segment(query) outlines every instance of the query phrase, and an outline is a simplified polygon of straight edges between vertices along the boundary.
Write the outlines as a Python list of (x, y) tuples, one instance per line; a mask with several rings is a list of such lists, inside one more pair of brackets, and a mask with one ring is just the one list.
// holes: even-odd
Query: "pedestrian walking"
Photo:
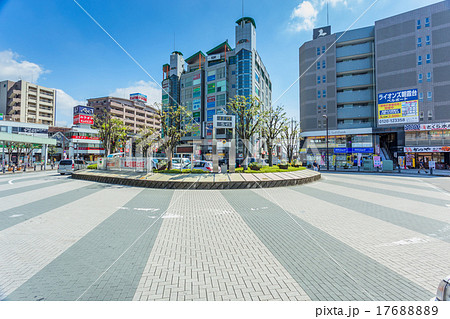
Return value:
[(423, 171), (424, 169), (425, 173), (428, 173), (425, 168), (424, 165), (424, 164), (423, 160), (420, 160), (419, 165), (419, 169), (418, 171), (419, 175), (422, 169)]
[(313, 167), (314, 171), (318, 171), (318, 165), (316, 161), (316, 159), (313, 164)]

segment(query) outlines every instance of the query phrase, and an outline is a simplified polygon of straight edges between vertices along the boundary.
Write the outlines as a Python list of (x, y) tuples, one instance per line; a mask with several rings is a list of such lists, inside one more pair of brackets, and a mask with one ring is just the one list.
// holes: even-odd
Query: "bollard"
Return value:
[(34, 171), (36, 171), (36, 165), (34, 165)]
[(398, 166), (398, 173), (401, 173), (401, 168), (402, 167)]
[(430, 175), (433, 175), (433, 168), (430, 168)]
[(15, 172), (15, 166), (13, 166), (13, 170), (12, 170), (14, 174)]
[(26, 165), (24, 165), (23, 168), (23, 172), (26, 172)]
[(360, 172), (360, 166), (358, 166), (358, 172)]
[(336, 172), (337, 168), (337, 165), (334, 165), (334, 169)]
[(5, 174), (6, 170), (4, 165), (2, 168), (3, 174)]
[(41, 169), (42, 170), (43, 170), (43, 166), (42, 163), (40, 167)]

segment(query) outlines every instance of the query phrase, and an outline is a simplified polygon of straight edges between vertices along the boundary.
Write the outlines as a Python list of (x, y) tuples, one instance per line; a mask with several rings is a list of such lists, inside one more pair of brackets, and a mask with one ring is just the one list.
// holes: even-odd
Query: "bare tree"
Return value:
[(175, 105), (173, 106), (165, 106), (164, 108), (160, 108), (159, 112), (162, 131), (161, 134), (162, 138), (161, 141), (161, 145), (165, 150), (168, 158), (168, 162), (167, 169), (171, 170), (172, 166), (172, 159), (175, 148), (180, 142), (182, 137), (192, 132), (192, 117), (187, 111), (185, 107), (180, 105)]
[(253, 136), (260, 131), (262, 119), (262, 113), (260, 101), (254, 97), (236, 96), (228, 102), (227, 106), (231, 114), (236, 116), (236, 131), (239, 139), (242, 141), (244, 149), (244, 166), (246, 169), (246, 159), (248, 156), (250, 149), (250, 143)]
[(300, 132), (301, 134), (300, 125), (298, 122), (291, 119), (290, 121), (286, 121), (284, 128), (282, 131), (282, 143), (283, 147), (286, 152), (289, 162), (292, 162), (295, 150), (298, 146), (300, 141)]
[(266, 111), (263, 112), (262, 116), (261, 129), (263, 137), (266, 139), (266, 144), (268, 149), (269, 161), (269, 166), (272, 167), (273, 165), (273, 152), (274, 144), (285, 126), (286, 122), (286, 114), (282, 106), (277, 106), (275, 109), (271, 107)]

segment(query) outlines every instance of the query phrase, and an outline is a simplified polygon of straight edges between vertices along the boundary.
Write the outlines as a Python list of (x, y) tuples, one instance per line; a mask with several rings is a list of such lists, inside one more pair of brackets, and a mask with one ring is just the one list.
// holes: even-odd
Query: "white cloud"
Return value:
[(38, 79), (42, 74), (50, 72), (50, 71), (44, 69), (40, 66), (34, 63), (25, 60), (19, 61), (20, 58), (18, 54), (13, 52), (10, 50), (0, 51), (0, 80), (7, 80), (16, 81), (21, 79), (27, 81), (36, 83)]
[(124, 98), (128, 99), (130, 94), (135, 93), (141, 93), (147, 96), (147, 104), (152, 105), (155, 103), (161, 103), (162, 91), (160, 87), (156, 85), (153, 81), (147, 81), (141, 80), (136, 82), (130, 86), (125, 88), (118, 88), (114, 91), (109, 94), (109, 96)]
[(336, 7), (339, 5), (347, 7), (349, 4), (349, 2), (361, 2), (361, 0), (310, 0), (308, 1), (301, 1), (298, 6), (294, 8), (291, 14), (290, 18), (289, 29), (292, 31), (297, 32), (305, 30), (312, 30), (315, 26), (317, 19), (318, 14), (320, 10), (324, 8), (328, 2), (331, 7)]
[(313, 29), (318, 15), (318, 10), (314, 6), (312, 2), (308, 1), (303, 1), (294, 9), (291, 15), (291, 21), (290, 26), (292, 30), (298, 32), (298, 31), (307, 30)]
[(86, 101), (79, 101), (75, 99), (61, 89), (56, 89), (57, 92), (56, 97), (56, 113), (57, 125), (66, 126), (71, 126), (73, 121), (73, 107), (77, 105), (86, 105)]

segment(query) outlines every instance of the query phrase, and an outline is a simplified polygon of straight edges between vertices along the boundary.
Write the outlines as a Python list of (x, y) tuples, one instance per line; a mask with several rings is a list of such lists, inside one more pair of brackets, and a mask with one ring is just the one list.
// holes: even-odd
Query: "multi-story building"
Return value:
[[(375, 22), (376, 46), (377, 92), (380, 103), (378, 107), (378, 125), (377, 132), (380, 137), (380, 143), (390, 149), (399, 156), (405, 156), (405, 165), (412, 167), (417, 166), (418, 161), (424, 161), (426, 167), (429, 161), (435, 161), (437, 168), (446, 168), (450, 163), (450, 22), (450, 0), (435, 4)], [(386, 115), (386, 95), (393, 93), (405, 92), (407, 101), (401, 97), (395, 108), (400, 115)]]
[(110, 113), (112, 117), (120, 119), (129, 129), (129, 134), (137, 134), (142, 128), (150, 128), (159, 131), (160, 129), (160, 118), (157, 109), (152, 106), (147, 105), (143, 102), (139, 100), (133, 100), (122, 98), (106, 96), (108, 97), (91, 98), (86, 101), (88, 101), (87, 106), (94, 107), (94, 114), (101, 114), (105, 111)]
[(450, 37), (450, 0), (439, 3), (375, 22), (374, 26), (332, 34), (329, 27), (314, 29), (314, 40), (304, 43), (300, 48), (300, 115), (302, 129), (309, 161), (317, 159), (324, 161), (325, 147), (326, 119), (328, 119), (330, 159), (338, 165), (351, 161), (360, 153), (365, 158), (377, 153), (384, 159), (391, 159), (414, 167), (419, 160), (429, 161), (434, 160), (440, 168), (449, 164), (450, 126), (450, 79), (448, 75), (450, 71)]
[(55, 121), (56, 106), (56, 90), (44, 87), (21, 80), (16, 82), (10, 81), (4, 81), (0, 82), (0, 113), (7, 115), (10, 120), (18, 122), (43, 124), (48, 125), (54, 125)]
[[(173, 52), (170, 58), (170, 64), (163, 65), (163, 76), (162, 86), (164, 90), (162, 100), (163, 108), (172, 105), (184, 105), (191, 116), (188, 123), (193, 126), (193, 131), (183, 138), (186, 144), (194, 140), (211, 139), (212, 133), (213, 115), (227, 113), (227, 102), (237, 95), (257, 97), (261, 102), (262, 107), (265, 108), (271, 105), (272, 86), (269, 75), (256, 49), (256, 25), (254, 19), (247, 17), (236, 20), (235, 35), (235, 46), (234, 50), (226, 40), (205, 53), (199, 51), (185, 60), (179, 51)], [(225, 129), (217, 131), (217, 138), (226, 138)], [(203, 152), (208, 152), (212, 149), (209, 145)]]
[(326, 150), (326, 124), (328, 119), (330, 158), (330, 162), (335, 162), (338, 167), (343, 166), (348, 162), (358, 153), (368, 156), (374, 153), (374, 141), (373, 130), (375, 126), (374, 116), (375, 98), (375, 91), (374, 87), (375, 77), (373, 64), (374, 56), (374, 27), (362, 28), (334, 34), (330, 34), (330, 27), (315, 30), (315, 39), (302, 45), (300, 49), (300, 116), (303, 135), (306, 139), (303, 148), (308, 150), (307, 157), (308, 162), (316, 161), (324, 163)]

